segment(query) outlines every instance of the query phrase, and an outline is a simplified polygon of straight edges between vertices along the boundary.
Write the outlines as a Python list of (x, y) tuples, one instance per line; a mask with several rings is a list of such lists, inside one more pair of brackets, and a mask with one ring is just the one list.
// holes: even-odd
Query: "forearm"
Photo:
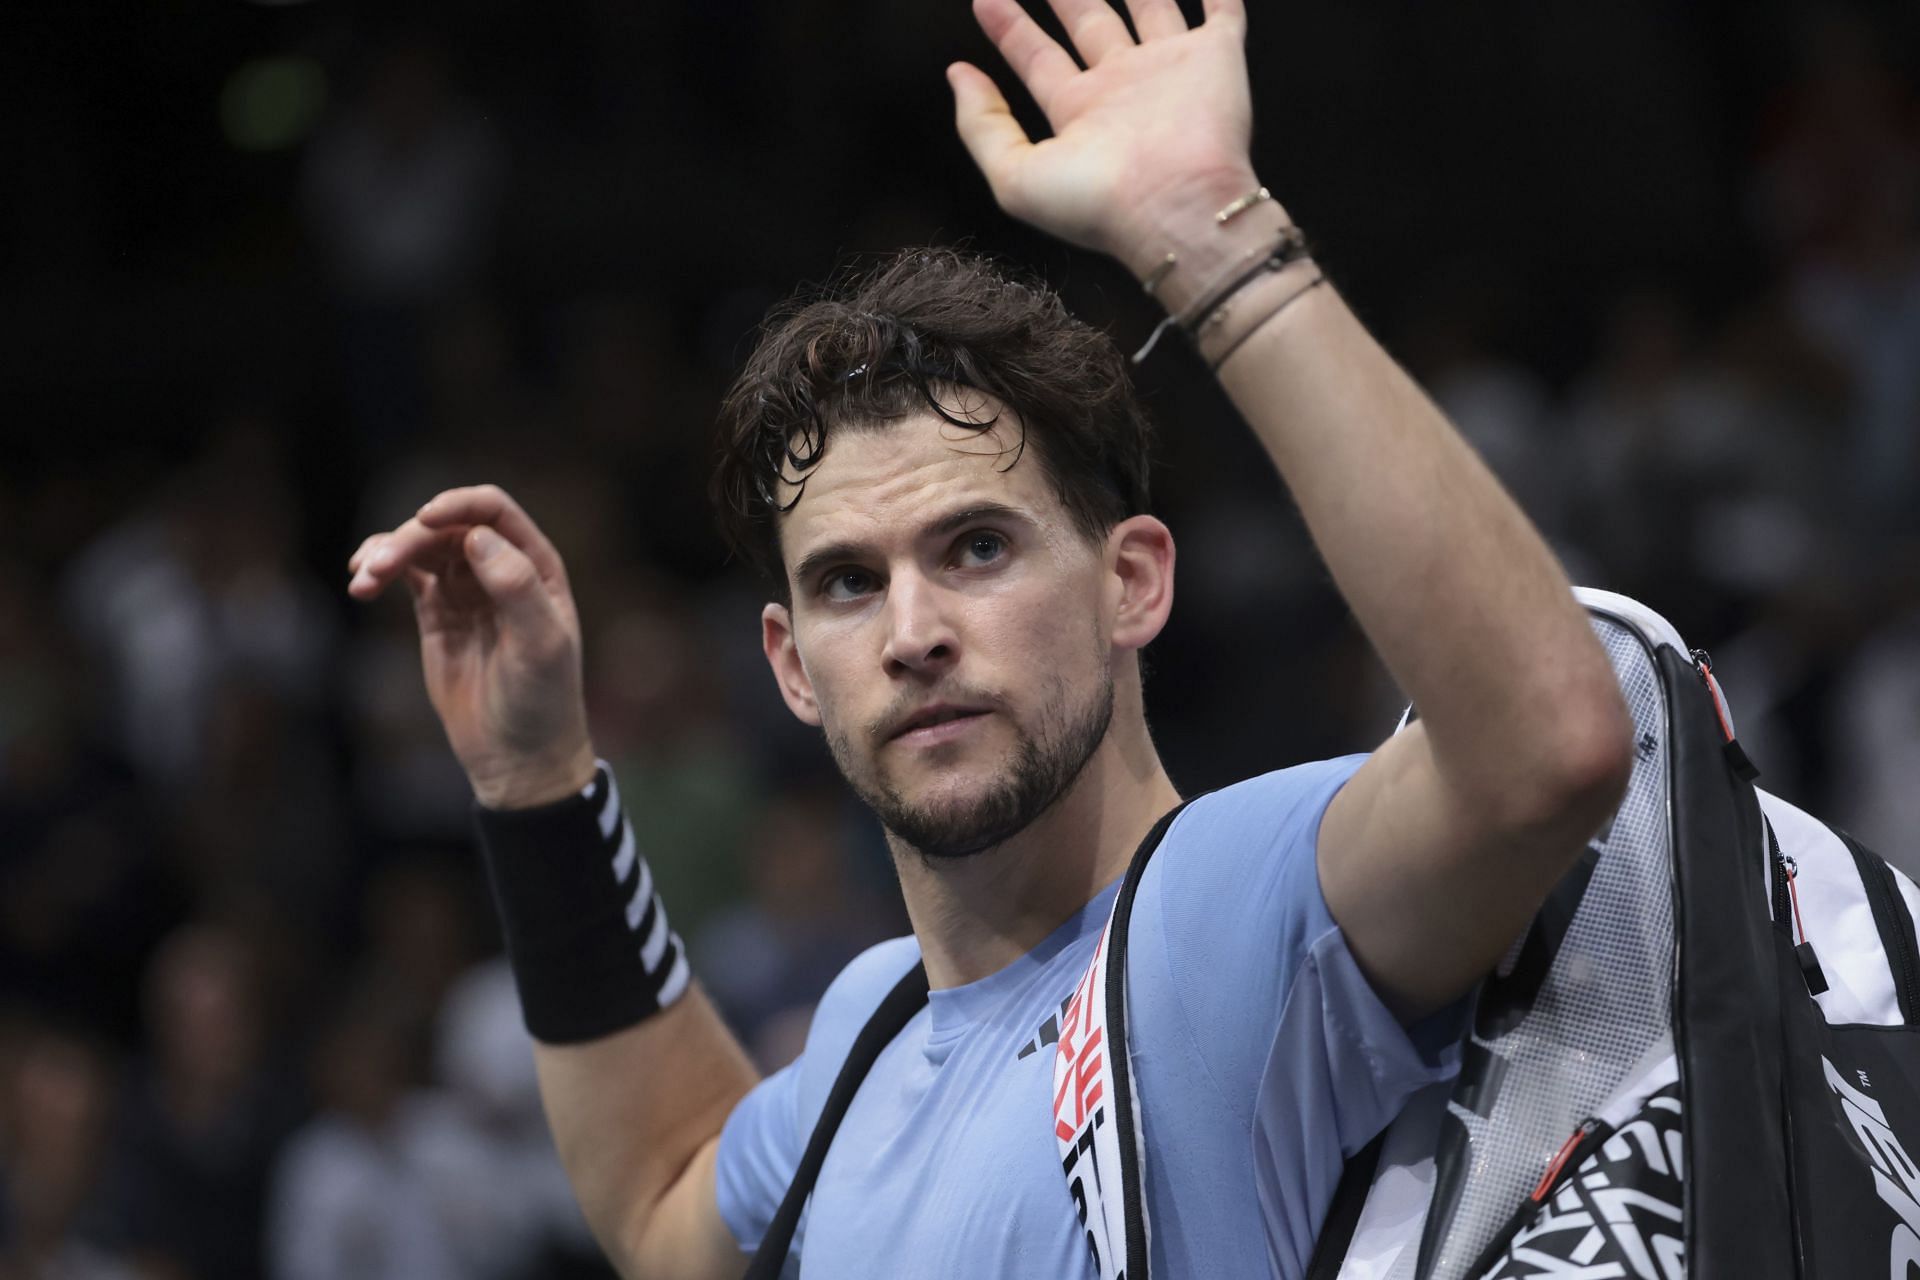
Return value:
[(479, 811), (482, 846), (527, 1026), (534, 1038), (542, 1098), (563, 1164), (594, 1234), (623, 1272), (702, 1279), (736, 1272), (740, 1257), (719, 1218), (713, 1185), (712, 1146), (733, 1106), (755, 1084), (755, 1072), (703, 993), (692, 982), (684, 950), (623, 811), (610, 771), (601, 765), (592, 784), (534, 809)]
[(756, 1081), (754, 1068), (697, 986), (671, 1008), (633, 1027), (593, 1041), (570, 1045), (537, 1045), (536, 1055), (542, 1099), (560, 1156), (593, 1233), (623, 1275), (703, 1280), (739, 1276), (744, 1258), (721, 1221), (714, 1198), (714, 1145), (727, 1116)]
[(1511, 498), (1425, 395), (1366, 332), (1336, 292), (1322, 287), (1254, 333), (1222, 369), (1223, 383), (1277, 465), (1345, 599), (1391, 672), (1420, 708), (1442, 775), (1465, 793), (1494, 805), (1508, 799), (1526, 803), (1513, 784), (1544, 770), (1540, 785), (1556, 790), (1608, 754), (1625, 721), (1610, 668), (1555, 557)]
[[(1309, 288), (1319, 269), (1307, 260), (1258, 278), (1233, 299), (1224, 321), (1198, 338), (1201, 356), (1220, 362), (1220, 381), (1279, 469), (1341, 591), (1387, 666), (1418, 705), (1447, 783), (1481, 803), (1527, 805), (1533, 794), (1578, 784), (1582, 770), (1603, 767), (1622, 725), (1612, 674), (1555, 558), (1510, 497), (1429, 399), (1371, 337), (1331, 286)], [(1222, 229), (1210, 215), (1185, 217), (1190, 230), (1161, 236), (1188, 270), (1169, 273), (1163, 300), (1178, 311), (1252, 246), (1270, 243), (1287, 214), (1267, 201), (1252, 226)], [(1155, 255), (1139, 250), (1128, 264), (1137, 270)]]

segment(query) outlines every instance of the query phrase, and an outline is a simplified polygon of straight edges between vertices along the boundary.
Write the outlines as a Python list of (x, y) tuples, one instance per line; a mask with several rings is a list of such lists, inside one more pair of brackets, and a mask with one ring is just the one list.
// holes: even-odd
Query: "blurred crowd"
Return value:
[[(7, 344), (32, 362), (9, 426), (0, 547), (0, 1280), (509, 1279), (606, 1275), (561, 1176), (540, 1116), (531, 1056), (470, 844), (470, 795), (424, 697), (406, 602), (348, 608), (345, 556), (446, 484), (493, 478), (514, 491), (563, 551), (582, 607), (591, 723), (703, 982), (764, 1067), (791, 1059), (825, 982), (862, 947), (905, 929), (879, 835), (778, 700), (758, 650), (759, 583), (723, 557), (704, 508), (705, 425), (765, 305), (847, 252), (970, 235), (1045, 269), (1079, 312), (1130, 342), (1152, 318), (1124, 280), (1007, 229), (945, 138), (938, 66), (956, 50), (984, 59), (963, 11), (907, 25), (889, 6), (732, 0), (651, 19), (604, 2), (541, 18), (493, 4), (399, 22), (315, 6), (228, 6), (233, 27), (198, 47), (135, 20), (100, 43), (106, 68), (56, 75), (32, 46), (5, 69), (46, 107), (33, 124), (43, 181), (8, 214), (7, 296), (37, 299)], [(1658, 6), (1628, 6), (1568, 79), (1634, 61), (1620, 101), (1675, 117), (1658, 138), (1512, 175), (1515, 221), (1453, 238), (1464, 212), (1382, 210), (1379, 180), (1331, 181), (1367, 130), (1295, 110), (1262, 172), (1294, 173), (1332, 273), (1518, 496), (1579, 580), (1640, 596), (1712, 652), (1764, 785), (1835, 819), (1910, 869), (1920, 851), (1920, 45), (1910, 13), (1769, 8), (1771, 36), (1711, 37)], [(1156, 503), (1180, 537), (1180, 608), (1150, 656), (1149, 711), (1174, 779), (1189, 792), (1306, 758), (1367, 747), (1393, 725), (1398, 697), (1336, 597), (1280, 487), (1198, 368), (1175, 353), (1141, 373), (1164, 444)], [(1357, 78), (1415, 57), (1381, 26), (1303, 14)], [(1301, 68), (1290, 90), (1256, 23), (1253, 63), (1264, 116), (1336, 74)], [(1503, 7), (1510, 57), (1573, 40)], [(222, 109), (145, 116), (124, 97), (193, 90)], [(1454, 195), (1413, 176), (1393, 199), (1438, 205)], [(1552, 177), (1570, 208), (1539, 225)], [(299, 110), (316, 67), (329, 92)], [(1469, 170), (1482, 138), (1451, 139)]]

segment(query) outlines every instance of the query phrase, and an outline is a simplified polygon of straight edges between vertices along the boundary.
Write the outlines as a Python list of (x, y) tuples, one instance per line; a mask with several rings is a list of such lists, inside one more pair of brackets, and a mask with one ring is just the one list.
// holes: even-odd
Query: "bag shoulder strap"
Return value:
[(1148, 1280), (1148, 1244), (1136, 1104), (1133, 1093), (1127, 1042), (1125, 980), (1129, 922), (1134, 901), (1148, 863), (1175, 819), (1191, 803), (1189, 799), (1162, 816), (1138, 847), (1125, 875), (1108, 926), (1106, 1001), (1107, 1038), (1119, 1148), (1126, 1262), (1125, 1276), (1130, 1280)]
[(885, 997), (858, 1034), (846, 1060), (834, 1082), (788, 1190), (759, 1247), (744, 1280), (776, 1280), (784, 1266), (802, 1212), (816, 1182), (831, 1142), (856, 1092), (880, 1054), (928, 1001), (929, 986), (924, 963), (917, 963)]
[(1347, 1161), (1317, 1238), (1303, 1280), (1337, 1280), (1370, 1193), (1388, 1131), (1384, 1129)]

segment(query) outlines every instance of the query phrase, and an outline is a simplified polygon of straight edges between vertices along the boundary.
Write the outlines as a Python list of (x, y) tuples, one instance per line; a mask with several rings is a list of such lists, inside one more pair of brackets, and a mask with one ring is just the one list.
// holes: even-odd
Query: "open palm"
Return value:
[(1128, 259), (1173, 209), (1215, 208), (1250, 187), (1251, 104), (1244, 54), (1245, 13), (1242, 0), (1206, 0), (1204, 22), (1190, 28), (1174, 0), (1127, 0), (1137, 39), (1109, 0), (1050, 0), (1085, 68), (1023, 9), (1018, 0), (974, 0), (975, 17), (1046, 116), (1054, 134), (1036, 144), (1028, 138), (990, 76), (967, 63), (950, 67), (959, 133), (1003, 210), (1065, 240)]

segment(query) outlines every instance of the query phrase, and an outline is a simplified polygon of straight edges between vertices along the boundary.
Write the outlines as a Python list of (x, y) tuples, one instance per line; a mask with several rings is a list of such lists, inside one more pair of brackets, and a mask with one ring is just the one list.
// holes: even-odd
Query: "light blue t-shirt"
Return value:
[[(1300, 1276), (1347, 1157), (1389, 1122), (1409, 1095), (1455, 1070), (1458, 1009), (1407, 1033), (1379, 1001), (1350, 954), (1320, 891), (1314, 850), (1322, 812), (1362, 756), (1275, 771), (1197, 799), (1175, 820), (1143, 876), (1132, 913), (1128, 967), (1128, 1038), (1142, 1116), (1152, 1272), (1158, 1278)], [(1021, 960), (968, 986), (938, 991), (875, 1062), (836, 1135), (794, 1244), (804, 1276), (818, 1280), (1092, 1276), (1092, 1266), (1069, 1196), (1052, 1127), (1052, 1076), (1059, 1012), (1086, 969), (1118, 888), (1116, 881)], [(754, 1250), (777, 1209), (828, 1093), (861, 1026), (919, 954), (911, 937), (882, 943), (848, 965), (821, 1001), (801, 1059), (761, 1083), (732, 1113), (719, 1143), (718, 1208), (744, 1250)]]

